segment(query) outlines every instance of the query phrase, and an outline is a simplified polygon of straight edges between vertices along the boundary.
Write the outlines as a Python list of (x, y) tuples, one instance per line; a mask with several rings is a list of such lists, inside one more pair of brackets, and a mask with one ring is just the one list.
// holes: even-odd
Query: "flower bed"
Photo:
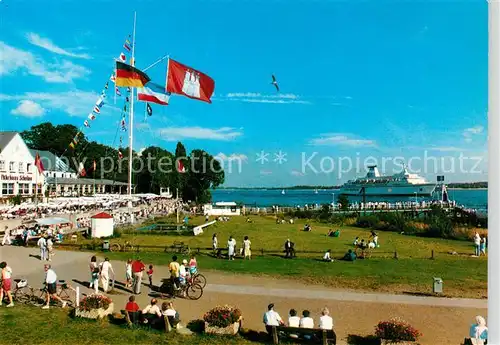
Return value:
[(102, 318), (112, 313), (114, 308), (114, 306), (111, 299), (103, 295), (96, 294), (92, 294), (83, 298), (80, 302), (78, 307), (75, 310), (75, 316), (80, 317), (94, 319)]
[(406, 322), (398, 318), (393, 318), (392, 320), (379, 322), (375, 329), (375, 336), (380, 339), (382, 345), (389, 344), (412, 344), (417, 341), (422, 334), (416, 329)]
[(209, 311), (204, 315), (203, 319), (205, 323), (205, 333), (211, 334), (226, 335), (234, 335), (238, 333), (241, 319), (242, 315), (240, 310), (236, 308), (231, 306), (226, 305), (224, 306), (218, 306), (214, 308)]

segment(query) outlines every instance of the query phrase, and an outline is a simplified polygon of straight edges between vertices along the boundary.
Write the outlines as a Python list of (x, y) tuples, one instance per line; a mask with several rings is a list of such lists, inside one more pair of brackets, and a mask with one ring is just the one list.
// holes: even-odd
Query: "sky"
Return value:
[[(124, 51), (123, 42), (133, 31), (133, 15), (137, 12), (135, 50), (136, 66), (142, 70), (165, 55), (208, 75), (216, 81), (211, 104), (172, 94), (168, 107), (152, 104), (153, 116), (145, 116), (145, 102), (135, 102), (133, 144), (135, 150), (154, 145), (173, 151), (178, 140), (182, 141), (188, 150), (203, 149), (221, 160), (226, 173), (225, 186), (252, 187), (259, 186), (336, 185), (366, 174), (366, 165), (376, 164), (384, 175), (398, 173), (404, 163), (410, 171), (433, 181), (442, 174), (448, 182), (486, 181), (487, 177), (487, 3), (483, 1), (294, 1), (126, 1), (83, 1), (1, 0), (0, 6), (0, 130), (22, 131), (45, 121), (81, 127), (113, 71), (114, 61)], [(97, 117), (83, 132), (90, 139), (118, 148), (120, 134), (126, 147), (129, 135), (118, 131), (125, 92), (115, 102), (111, 82), (106, 103)], [(163, 86), (166, 82), (166, 61), (146, 71), (153, 81)], [(273, 73), (278, 81), (280, 92), (270, 83)]]

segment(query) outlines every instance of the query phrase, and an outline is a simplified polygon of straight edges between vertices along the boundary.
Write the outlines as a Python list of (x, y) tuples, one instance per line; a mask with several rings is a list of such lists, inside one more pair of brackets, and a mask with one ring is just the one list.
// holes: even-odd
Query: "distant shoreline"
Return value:
[[(295, 187), (266, 187), (268, 188), (262, 187), (219, 187), (215, 189), (220, 190), (318, 190), (320, 191), (325, 190), (329, 190), (333, 191), (341, 188), (336, 186), (330, 187), (322, 187), (300, 186)], [(477, 187), (472, 186), (468, 187), (448, 187), (448, 190), (488, 190), (488, 187)]]
[(463, 187), (448, 187), (448, 190), (488, 190), (488, 188), (486, 187), (471, 187), (467, 188)]

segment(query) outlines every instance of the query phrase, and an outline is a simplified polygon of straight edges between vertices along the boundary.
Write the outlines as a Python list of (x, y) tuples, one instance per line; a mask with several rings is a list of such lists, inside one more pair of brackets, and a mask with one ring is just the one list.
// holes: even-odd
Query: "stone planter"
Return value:
[(396, 342), (389, 340), (383, 339), (379, 339), (380, 341), (380, 345), (418, 345), (420, 344), (416, 341), (406, 341)]
[(100, 319), (105, 317), (108, 315), (112, 314), (114, 309), (114, 305), (112, 302), (107, 309), (100, 308), (98, 309), (93, 309), (89, 311), (81, 310), (80, 310), (78, 306), (75, 310), (75, 316), (84, 318), (93, 319)]
[(235, 322), (235, 323), (224, 328), (210, 326), (206, 321), (205, 323), (205, 328), (204, 332), (208, 334), (219, 335), (235, 335), (238, 333), (240, 326), (240, 322)]

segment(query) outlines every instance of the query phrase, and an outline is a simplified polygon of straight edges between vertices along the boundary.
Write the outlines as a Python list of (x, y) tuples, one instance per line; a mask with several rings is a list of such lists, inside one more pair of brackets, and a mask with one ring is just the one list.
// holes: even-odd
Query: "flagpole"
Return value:
[(178, 197), (179, 199), (179, 192), (177, 187), (176, 189), (176, 193), (177, 195), (176, 199), (177, 199), (176, 203), (177, 205), (176, 209), (177, 219), (177, 224), (179, 224), (179, 202)]
[[(130, 90), (131, 97), (130, 102), (130, 107), (129, 130), (129, 166), (128, 183), (129, 201), (130, 211), (131, 223), (134, 223), (132, 208), (132, 179), (133, 155), (132, 157), (133, 151), (133, 132), (134, 102), (134, 88), (131, 87)], [(136, 13), (134, 10), (134, 22), (132, 42), (132, 59), (131, 64), (134, 68), (135, 64), (135, 58), (136, 20)]]

